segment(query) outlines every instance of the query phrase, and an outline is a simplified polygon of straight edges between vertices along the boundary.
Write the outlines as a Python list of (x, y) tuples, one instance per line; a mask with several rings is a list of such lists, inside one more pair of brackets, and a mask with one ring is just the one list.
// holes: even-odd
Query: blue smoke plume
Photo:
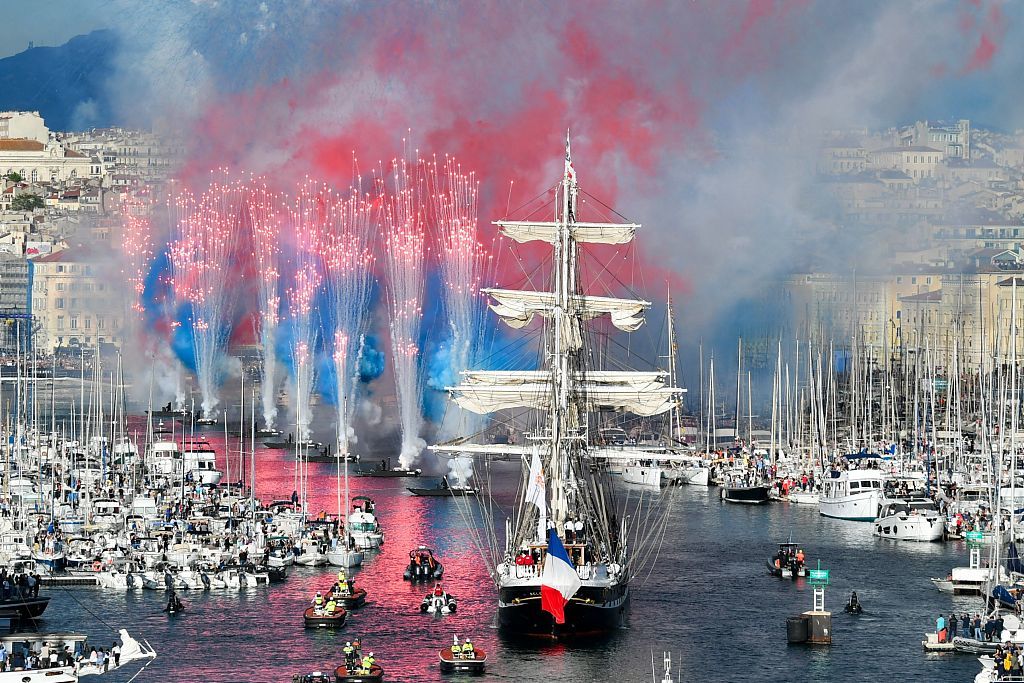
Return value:
[(170, 295), (168, 280), (171, 268), (169, 253), (164, 249), (157, 253), (150, 264), (145, 276), (140, 303), (144, 310), (147, 329), (153, 330), (161, 319), (163, 303)]
[(192, 372), (196, 372), (196, 365), (195, 342), (192, 323), (193, 309), (191, 303), (183, 303), (176, 309), (175, 322), (171, 342), (171, 348), (182, 364)]
[(359, 366), (359, 378), (360, 382), (367, 384), (380, 377), (384, 372), (386, 365), (386, 360), (385, 353), (380, 348), (380, 342), (375, 335), (367, 334), (365, 337), (364, 346)]

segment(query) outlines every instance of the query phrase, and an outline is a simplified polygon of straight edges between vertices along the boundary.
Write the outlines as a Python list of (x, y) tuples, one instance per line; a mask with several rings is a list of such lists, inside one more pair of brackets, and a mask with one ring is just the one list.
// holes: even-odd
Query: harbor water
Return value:
[[(239, 591), (181, 592), (187, 611), (170, 617), (162, 611), (165, 595), (159, 591), (119, 592), (90, 587), (57, 588), (39, 629), (88, 632), (92, 644), (108, 645), (122, 626), (157, 649), (158, 658), (135, 679), (139, 683), (176, 681), (285, 682), (297, 673), (332, 669), (342, 662), (344, 641), (358, 637), (383, 665), (389, 681), (453, 680), (460, 677), (439, 672), (437, 654), (454, 636), (470, 637), (489, 654), (486, 679), (513, 681), (652, 681), (652, 652), (660, 681), (662, 651), (671, 651), (676, 681), (872, 681), (887, 680), (968, 681), (980, 670), (974, 656), (924, 653), (920, 642), (939, 614), (981, 611), (980, 599), (940, 594), (929, 581), (968, 559), (963, 542), (916, 544), (875, 539), (868, 524), (826, 519), (815, 508), (781, 504), (746, 506), (721, 502), (718, 488), (678, 488), (651, 495), (671, 497), (673, 509), (653, 569), (646, 568), (634, 577), (627, 629), (587, 645), (507, 641), (494, 627), (495, 591), (465, 529), (469, 521), (461, 504), (452, 499), (414, 497), (405, 488), (430, 480), (351, 477), (351, 493), (374, 497), (386, 542), (381, 552), (368, 552), (363, 567), (353, 572), (358, 585), (370, 591), (368, 605), (351, 613), (347, 625), (338, 632), (304, 629), (301, 615), (315, 591), (329, 586), (335, 570), (292, 567), (285, 583)], [(826, 607), (833, 612), (833, 644), (829, 647), (787, 646), (785, 617), (811, 609), (812, 589), (803, 582), (769, 577), (764, 562), (789, 537), (803, 545), (811, 565), (831, 569), (832, 584), (826, 591)], [(428, 588), (401, 580), (409, 550), (420, 544), (431, 546), (445, 566), (444, 588), (459, 599), (458, 613), (437, 618), (419, 613), (418, 605)], [(285, 451), (260, 450), (258, 454), (257, 493), (264, 500), (289, 497), (293, 489), (294, 458)], [(310, 464), (311, 513), (337, 510), (334, 469), (332, 464)], [(518, 464), (496, 464), (492, 484), (499, 515), (510, 513), (518, 482)], [(842, 608), (851, 590), (857, 590), (866, 612), (860, 616), (846, 615)], [(109, 680), (127, 682), (134, 670), (106, 675)], [(210, 442), (222, 453), (223, 436), (210, 435)]]

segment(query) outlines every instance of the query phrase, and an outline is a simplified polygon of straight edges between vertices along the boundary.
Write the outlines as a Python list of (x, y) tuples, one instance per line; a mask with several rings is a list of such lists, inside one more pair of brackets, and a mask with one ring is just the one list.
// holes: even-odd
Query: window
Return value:
[(91, 318), (87, 317), (84, 320), (84, 326), (86, 330), (90, 330), (91, 328)]
[(916, 276), (911, 278), (911, 284), (917, 284), (917, 278)]
[(58, 283), (57, 284), (57, 291), (64, 291), (65, 287), (65, 283), (61, 282), (60, 282)]
[(898, 284), (902, 284), (902, 282), (903, 278), (900, 276), (896, 278), (897, 285)]
[(78, 318), (76, 317), (71, 317), (70, 322), (70, 330), (74, 330), (78, 329)]
[(105, 329), (105, 321), (103, 317), (101, 316), (97, 316), (97, 327), (100, 331), (101, 330)]
[(59, 330), (63, 330), (64, 328), (64, 316), (58, 316), (57, 319), (57, 329)]
[(63, 309), (65, 306), (65, 302), (64, 298), (61, 297), (56, 299), (56, 308), (59, 309)]

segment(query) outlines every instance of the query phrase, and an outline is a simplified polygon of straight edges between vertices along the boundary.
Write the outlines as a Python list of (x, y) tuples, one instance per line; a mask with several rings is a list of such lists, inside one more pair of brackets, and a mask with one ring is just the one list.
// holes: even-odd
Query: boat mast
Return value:
[(574, 273), (575, 257), (575, 244), (570, 235), (570, 225), (574, 220), (573, 212), (577, 187), (572, 166), (569, 136), (567, 131), (565, 166), (561, 187), (561, 215), (556, 217), (558, 234), (554, 246), (554, 293), (555, 305), (552, 318), (554, 322), (552, 378), (554, 398), (551, 417), (551, 461), (547, 471), (550, 477), (551, 507), (551, 518), (556, 527), (563, 525), (566, 517), (566, 504), (563, 471), (567, 464), (563, 458), (566, 442), (565, 433), (573, 418), (569, 414), (569, 399), (571, 376), (571, 361), (570, 354), (563, 340), (576, 331), (569, 327), (575, 324), (570, 311), (572, 297), (576, 294)]

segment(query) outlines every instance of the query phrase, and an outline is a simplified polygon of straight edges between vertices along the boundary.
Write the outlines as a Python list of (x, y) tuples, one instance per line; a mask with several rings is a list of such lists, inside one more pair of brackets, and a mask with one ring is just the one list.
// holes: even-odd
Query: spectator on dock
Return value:
[(948, 639), (950, 643), (957, 636), (958, 622), (955, 614), (951, 613), (947, 621), (948, 627)]
[(936, 620), (936, 632), (938, 636), (938, 642), (942, 643), (946, 642), (946, 631), (945, 618), (941, 613)]
[(982, 627), (980, 615), (976, 614), (974, 618), (973, 623), (974, 639), (982, 642), (983, 638)]

